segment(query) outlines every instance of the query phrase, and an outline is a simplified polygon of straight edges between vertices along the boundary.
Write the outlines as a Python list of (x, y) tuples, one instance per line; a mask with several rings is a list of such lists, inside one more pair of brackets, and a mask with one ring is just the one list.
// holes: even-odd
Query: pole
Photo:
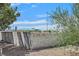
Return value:
[(48, 24), (49, 26), (48, 21), (48, 12), (47, 15), (47, 32), (48, 30)]

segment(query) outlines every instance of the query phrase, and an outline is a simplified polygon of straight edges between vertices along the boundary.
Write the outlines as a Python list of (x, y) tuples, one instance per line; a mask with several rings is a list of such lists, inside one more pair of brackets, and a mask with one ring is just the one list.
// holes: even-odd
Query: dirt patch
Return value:
[[(74, 46), (66, 46), (68, 47), (64, 47), (52, 48), (42, 50), (34, 51), (29, 54), (32, 56), (79, 56), (79, 49), (79, 48), (78, 47)], [(78, 48), (78, 49), (77, 49), (75, 48)]]
[[(79, 47), (77, 46), (72, 46), (70, 45), (71, 46), (58, 47), (52, 48), (48, 48), (37, 50), (30, 50), (32, 51), (28, 50), (27, 50), (24, 48), (17, 47), (10, 44), (5, 45), (7, 44), (0, 44), (1, 49), (2, 47), (2, 53), (1, 51), (2, 54), (0, 55), (4, 54), (2, 55), (9, 56), (79, 56)], [(6, 47), (5, 48), (5, 46), (6, 46)]]

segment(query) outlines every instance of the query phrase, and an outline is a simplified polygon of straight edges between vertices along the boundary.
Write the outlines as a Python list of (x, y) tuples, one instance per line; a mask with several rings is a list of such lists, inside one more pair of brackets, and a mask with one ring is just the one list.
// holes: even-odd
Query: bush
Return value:
[[(79, 45), (79, 4), (73, 4), (73, 9), (72, 10), (73, 12), (71, 16), (70, 16), (68, 11), (66, 10), (62, 10), (61, 8), (57, 8), (57, 10), (53, 13), (51, 15), (51, 19), (56, 21), (55, 22), (57, 25), (58, 23), (57, 30), (57, 34), (59, 42), (60, 47), (61, 46), (64, 45), (66, 46), (67, 45)], [(61, 33), (59, 29), (61, 28)]]

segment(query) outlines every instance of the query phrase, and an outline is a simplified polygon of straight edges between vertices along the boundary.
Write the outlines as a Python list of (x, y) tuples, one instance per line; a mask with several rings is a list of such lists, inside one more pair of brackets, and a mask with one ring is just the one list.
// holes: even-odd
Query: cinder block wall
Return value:
[(57, 41), (55, 33), (49, 32), (7, 32), (3, 31), (3, 33), (1, 30), (0, 35), (0, 40), (5, 40), (3, 41), (8, 42), (14, 44), (16, 46), (24, 47), (28, 49), (39, 49), (43, 48), (52, 47), (58, 44), (58, 41)]

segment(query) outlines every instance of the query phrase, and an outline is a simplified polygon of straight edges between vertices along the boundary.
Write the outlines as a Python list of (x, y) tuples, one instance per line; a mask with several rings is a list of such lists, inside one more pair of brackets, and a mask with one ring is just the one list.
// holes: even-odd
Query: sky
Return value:
[[(15, 21), (10, 25), (13, 30), (16, 26), (18, 30), (28, 30), (29, 28), (29, 30), (33, 28), (43, 30), (47, 30), (47, 28), (50, 29), (54, 29), (54, 28), (56, 25), (55, 24), (51, 25), (51, 23), (48, 13), (50, 13), (56, 11), (56, 8), (59, 7), (63, 8), (68, 10), (71, 15), (71, 11), (72, 9), (71, 8), (72, 4), (64, 3), (12, 3), (11, 6), (14, 7), (18, 7), (17, 11), (21, 13), (19, 14), (21, 14), (19, 18), (18, 16), (16, 21)], [(47, 26), (48, 23), (48, 28)]]

